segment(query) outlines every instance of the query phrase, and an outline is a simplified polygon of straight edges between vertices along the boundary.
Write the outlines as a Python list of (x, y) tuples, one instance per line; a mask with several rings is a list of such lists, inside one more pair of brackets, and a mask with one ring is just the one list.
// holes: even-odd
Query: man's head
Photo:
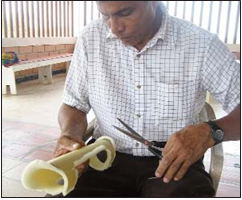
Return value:
[(108, 24), (113, 34), (114, 34), (125, 44), (133, 46), (140, 50), (144, 47), (147, 42), (153, 37), (158, 30), (160, 26), (161, 20), (157, 15), (157, 9), (158, 5), (159, 5), (157, 1), (97, 1), (97, 5), (100, 12), (103, 16), (104, 21)]

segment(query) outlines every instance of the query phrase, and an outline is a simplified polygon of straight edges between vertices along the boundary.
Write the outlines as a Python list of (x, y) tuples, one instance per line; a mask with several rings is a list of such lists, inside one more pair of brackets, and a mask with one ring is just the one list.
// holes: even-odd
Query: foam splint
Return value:
[[(107, 169), (111, 166), (114, 159), (116, 155), (115, 150), (115, 144), (112, 138), (104, 136), (96, 140), (96, 142), (77, 150), (53, 159), (47, 162), (40, 160), (35, 160), (28, 164), (24, 170), (22, 174), (22, 183), (25, 188), (34, 190), (39, 191), (43, 191), (49, 194), (53, 195), (57, 195), (61, 193), (65, 196), (74, 189), (78, 179), (78, 171), (75, 167), (89, 160), (89, 165), (93, 168), (97, 170), (102, 171)], [(106, 151), (107, 157), (105, 161), (103, 162), (98, 159), (97, 154), (102, 151)], [(62, 179), (64, 182), (63, 184), (59, 184)]]

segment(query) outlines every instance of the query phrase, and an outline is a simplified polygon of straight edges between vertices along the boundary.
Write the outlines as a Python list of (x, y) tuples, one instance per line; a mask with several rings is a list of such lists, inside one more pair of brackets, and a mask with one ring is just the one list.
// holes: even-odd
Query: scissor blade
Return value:
[[(120, 119), (118, 117), (117, 119), (118, 121), (126, 127), (129, 131), (138, 136), (142, 138), (142, 136), (141, 136), (134, 130), (128, 125)], [(144, 137), (143, 139), (145, 140)]]
[(153, 143), (148, 141), (144, 138), (138, 133), (134, 130), (128, 125), (120, 119), (118, 117), (117, 120), (127, 128), (131, 133), (135, 135), (141, 139), (142, 139), (143, 142), (142, 143), (148, 146), (153, 146), (154, 144)]
[(118, 127), (114, 126), (112, 126), (121, 132), (138, 141), (146, 145), (147, 145), (145, 140), (139, 136), (137, 135), (135, 135)]

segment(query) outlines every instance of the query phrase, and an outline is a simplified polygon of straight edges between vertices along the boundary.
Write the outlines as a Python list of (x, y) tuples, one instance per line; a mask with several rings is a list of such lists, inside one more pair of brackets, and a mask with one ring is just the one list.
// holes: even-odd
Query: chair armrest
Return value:
[(94, 127), (95, 119), (93, 119), (88, 125), (86, 132), (83, 137), (83, 141), (85, 142), (93, 135)]
[(209, 173), (210, 174), (212, 178), (215, 191), (217, 191), (218, 187), (222, 172), (223, 168), (223, 163), (224, 159), (223, 152), (223, 147), (222, 143), (221, 143), (211, 148), (211, 157)]

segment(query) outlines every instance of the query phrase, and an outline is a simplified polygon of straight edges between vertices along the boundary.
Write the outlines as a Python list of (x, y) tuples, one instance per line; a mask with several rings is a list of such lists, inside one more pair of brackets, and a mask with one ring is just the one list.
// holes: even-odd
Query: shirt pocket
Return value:
[(169, 121), (175, 121), (182, 120), (187, 121), (192, 118), (193, 113), (192, 112), (195, 101), (195, 81), (179, 81), (181, 82), (165, 83), (158, 83), (157, 94), (158, 95), (157, 100), (155, 107), (156, 115), (160, 122), (161, 119)]

